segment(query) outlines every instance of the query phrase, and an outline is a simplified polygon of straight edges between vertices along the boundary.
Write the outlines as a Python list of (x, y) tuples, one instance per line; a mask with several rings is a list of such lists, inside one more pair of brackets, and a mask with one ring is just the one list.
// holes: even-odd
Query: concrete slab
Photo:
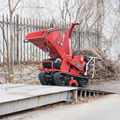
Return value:
[(68, 101), (72, 98), (73, 99), (77, 99), (77, 88), (71, 87), (66, 87), (50, 86), (34, 85), (16, 84), (1, 84), (0, 87), (0, 115), (2, 115), (15, 112), (32, 108), (45, 105), (62, 101)]
[(16, 114), (2, 118), (1, 120), (120, 120), (120, 95), (112, 94), (93, 101), (90, 101), (86, 103), (82, 104), (62, 105), (51, 108), (45, 109), (38, 109), (30, 111), (24, 112), (25, 113)]

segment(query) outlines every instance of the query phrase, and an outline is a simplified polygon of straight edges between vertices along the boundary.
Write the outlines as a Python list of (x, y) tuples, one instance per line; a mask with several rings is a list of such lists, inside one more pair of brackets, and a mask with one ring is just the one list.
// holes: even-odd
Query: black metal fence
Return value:
[[(13, 21), (13, 34), (14, 38), (13, 43), (13, 59), (15, 63), (30, 63), (39, 62), (39, 61), (44, 59), (48, 57), (45, 53), (35, 46), (33, 44), (29, 43), (24, 43), (24, 41), (23, 41), (26, 34), (30, 32), (37, 31), (41, 29), (59, 26), (64, 32), (67, 26), (63, 25), (60, 22), (59, 24), (55, 22), (54, 23), (38, 20), (40, 19), (23, 18), (17, 15), (18, 16), (14, 16)], [(8, 15), (3, 15), (1, 20), (0, 21), (0, 58), (0, 64), (4, 64), (7, 63), (7, 42), (9, 38), (10, 35), (9, 30), (10, 25), (8, 17)], [(94, 45), (92, 39), (97, 39), (97, 34), (95, 31), (94, 33), (89, 31), (83, 31), (85, 30), (78, 31), (76, 28), (74, 32), (73, 33), (72, 45), (74, 51), (75, 50), (85, 47), (91, 47), (91, 48), (95, 47), (95, 43)]]

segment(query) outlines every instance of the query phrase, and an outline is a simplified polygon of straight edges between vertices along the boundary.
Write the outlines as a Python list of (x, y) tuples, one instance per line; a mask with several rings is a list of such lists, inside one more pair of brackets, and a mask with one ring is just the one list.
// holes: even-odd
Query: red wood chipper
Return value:
[(61, 29), (57, 28), (46, 29), (35, 32), (30, 33), (26, 35), (25, 40), (25, 42), (30, 42), (32, 43), (41, 49), (45, 52), (49, 53), (47, 54), (51, 57), (50, 59), (46, 59), (40, 62), (39, 67), (40, 72), (39, 74), (39, 78), (42, 85), (48, 85), (67, 86), (71, 86), (86, 87), (89, 81), (88, 79), (89, 77), (89, 73), (88, 75), (89, 69), (92, 69), (92, 77), (94, 76), (95, 60), (98, 58), (93, 57), (77, 55), (73, 56), (72, 54), (71, 41), (71, 37), (72, 31), (75, 25), (79, 25), (79, 23), (72, 23), (67, 29), (65, 34), (64, 37), (63, 37)]

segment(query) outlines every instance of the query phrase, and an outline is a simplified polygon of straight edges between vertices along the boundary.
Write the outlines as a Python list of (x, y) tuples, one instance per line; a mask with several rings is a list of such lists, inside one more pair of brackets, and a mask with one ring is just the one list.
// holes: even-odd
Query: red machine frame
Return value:
[[(89, 64), (93, 62), (91, 61), (94, 61), (94, 64), (96, 58), (92, 57), (87, 58), (90, 60), (86, 61), (85, 58), (85, 56), (80, 56), (78, 55), (74, 56), (72, 55), (71, 40), (72, 31), (75, 25), (79, 25), (79, 23), (72, 23), (68, 28), (65, 34), (63, 39), (63, 37), (61, 29), (57, 28), (55, 28), (40, 30), (40, 31), (27, 34), (25, 38), (25, 42), (30, 42), (32, 43), (41, 49), (45, 52), (47, 52), (50, 57), (55, 59), (59, 58), (62, 61), (59, 69), (54, 68), (54, 64), (52, 60), (45, 60), (41, 61), (38, 68), (42, 73), (41, 77), (40, 75), (40, 79), (41, 83), (43, 84), (58, 85), (66, 85), (65, 83), (66, 81), (62, 79), (62, 81), (60, 78), (61, 74), (64, 74), (64, 77), (69, 76), (69, 80), (67, 80), (67, 86), (75, 84), (73, 85), (77, 86), (84, 87), (88, 84), (88, 74)], [(40, 66), (45, 62), (47, 63), (51, 63), (52, 68), (45, 68)], [(50, 75), (53, 80), (51, 83), (50, 80), (45, 80), (47, 79), (46, 77), (49, 73)], [(43, 78), (43, 73), (45, 73), (44, 76)], [(49, 81), (48, 83), (44, 81)], [(45, 79), (43, 80), (41, 81), (41, 79)]]

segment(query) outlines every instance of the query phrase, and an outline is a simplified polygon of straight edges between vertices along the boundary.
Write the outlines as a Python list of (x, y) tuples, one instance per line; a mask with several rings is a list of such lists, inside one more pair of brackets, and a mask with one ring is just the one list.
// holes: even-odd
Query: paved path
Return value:
[(91, 85), (86, 88), (88, 89), (97, 90), (110, 92), (120, 94), (120, 80), (118, 81), (113, 81), (103, 82), (97, 85)]
[(6, 117), (3, 119), (1, 120), (120, 120), (120, 95), (112, 94), (113, 95), (106, 96), (103, 98), (97, 99), (97, 100), (82, 104), (68, 105), (62, 105), (54, 108), (50, 108), (45, 110), (40, 110), (30, 111), (20, 114), (10, 116)]

